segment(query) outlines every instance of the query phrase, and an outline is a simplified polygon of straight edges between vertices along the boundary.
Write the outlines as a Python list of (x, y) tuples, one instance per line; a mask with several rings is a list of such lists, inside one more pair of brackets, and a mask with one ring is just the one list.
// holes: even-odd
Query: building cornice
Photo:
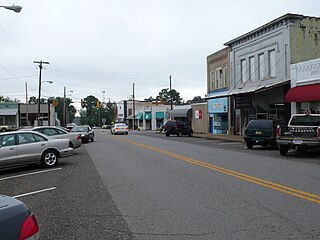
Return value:
[(232, 49), (235, 46), (251, 40), (257, 37), (265, 34), (276, 29), (284, 26), (288, 26), (288, 25), (293, 23), (300, 19), (304, 18), (304, 15), (296, 14), (292, 14), (288, 13), (259, 27), (251, 31), (232, 40), (227, 42), (223, 45), (228, 46)]

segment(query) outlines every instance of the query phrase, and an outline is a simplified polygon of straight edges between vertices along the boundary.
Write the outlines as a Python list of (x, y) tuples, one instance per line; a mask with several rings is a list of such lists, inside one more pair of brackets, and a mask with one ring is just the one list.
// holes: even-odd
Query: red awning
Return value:
[(320, 101), (320, 84), (313, 84), (311, 85), (299, 86), (291, 88), (287, 93), (285, 97), (285, 102), (305, 102)]

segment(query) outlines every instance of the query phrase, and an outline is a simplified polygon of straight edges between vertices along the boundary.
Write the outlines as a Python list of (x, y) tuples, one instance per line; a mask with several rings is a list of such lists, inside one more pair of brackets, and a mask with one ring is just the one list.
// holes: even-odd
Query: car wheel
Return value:
[(179, 137), (181, 137), (182, 134), (180, 130), (178, 130), (177, 135)]
[(187, 135), (190, 137), (194, 136), (193, 135), (193, 131), (189, 131), (191, 132)]
[(73, 144), (71, 143), (73, 142), (69, 142), (69, 146), (70, 148), (74, 148)]
[(92, 138), (91, 141), (94, 142), (94, 138)]
[(280, 155), (285, 156), (287, 155), (288, 151), (288, 147), (283, 145), (280, 145), (279, 148)]
[(167, 132), (165, 133), (166, 137), (169, 137), (171, 135), (169, 134), (171, 133)]
[(251, 142), (246, 142), (247, 148), (249, 149), (253, 149), (253, 143)]
[(127, 135), (128, 135), (128, 132), (124, 133)]
[(41, 159), (41, 164), (45, 167), (54, 167), (58, 162), (59, 157), (57, 156), (59, 156), (56, 150), (48, 150), (44, 152)]
[(6, 128), (2, 128), (1, 131), (2, 132), (6, 132)]

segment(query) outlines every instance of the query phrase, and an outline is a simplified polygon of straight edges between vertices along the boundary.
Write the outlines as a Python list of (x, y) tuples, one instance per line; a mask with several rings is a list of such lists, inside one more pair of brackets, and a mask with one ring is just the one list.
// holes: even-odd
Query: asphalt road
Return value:
[(83, 145), (74, 156), (62, 160), (58, 167), (49, 170), (36, 166), (0, 171), (0, 192), (7, 195), (14, 196), (26, 203), (37, 216), (41, 230), (41, 239), (153, 239), (157, 240), (221, 239), (320, 239), (320, 234), (320, 195), (320, 161), (319, 154), (295, 154), (282, 158), (277, 151), (257, 147), (252, 150), (246, 149), (243, 143), (185, 137), (169, 137), (151, 132), (130, 132), (128, 136), (112, 136), (108, 130), (95, 129), (96, 141)]
[(86, 146), (94, 163), (120, 211), (126, 220), (135, 239), (320, 239), (319, 218), (320, 191), (319, 164), (319, 158), (310, 156), (306, 159), (294, 156), (281, 158), (277, 151), (267, 150), (258, 153), (258, 149), (250, 151), (241, 144), (234, 144), (226, 142), (186, 137), (179, 138), (175, 137), (169, 138), (151, 133), (131, 133), (127, 136), (111, 136), (108, 131), (97, 131), (97, 143)]

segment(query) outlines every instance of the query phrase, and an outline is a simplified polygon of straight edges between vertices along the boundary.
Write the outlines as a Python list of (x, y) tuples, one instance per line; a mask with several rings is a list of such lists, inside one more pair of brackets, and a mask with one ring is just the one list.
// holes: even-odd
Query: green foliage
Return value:
[(172, 102), (174, 105), (178, 105), (182, 104), (182, 98), (180, 97), (180, 93), (173, 89), (170, 92), (168, 88), (166, 88), (161, 90), (156, 98), (156, 100), (161, 101), (166, 104), (170, 104), (172, 98)]
[(8, 97), (3, 97), (5, 96), (0, 95), (0, 102), (20, 102), (20, 100), (16, 99), (12, 99)]
[(117, 106), (115, 102), (101, 103), (98, 108), (96, 104), (99, 99), (91, 95), (83, 99), (86, 103), (86, 108), (80, 110), (80, 123), (82, 124), (86, 124), (92, 126), (102, 126), (102, 118), (106, 118), (106, 124), (111, 124), (112, 120), (113, 122), (116, 117), (117, 111)]

